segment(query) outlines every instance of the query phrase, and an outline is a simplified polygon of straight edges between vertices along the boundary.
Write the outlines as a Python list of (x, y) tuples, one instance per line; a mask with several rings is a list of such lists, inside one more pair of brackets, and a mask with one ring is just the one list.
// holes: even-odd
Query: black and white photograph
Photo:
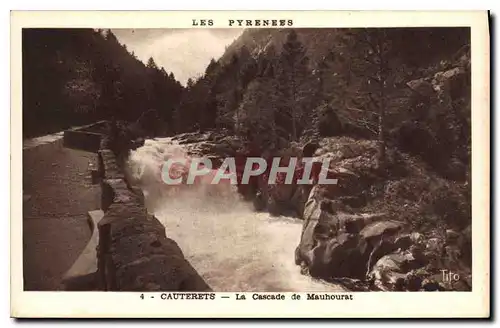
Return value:
[(87, 27), (23, 27), (21, 33), (22, 129), (22, 217), (22, 290), (26, 292), (135, 292), (137, 304), (149, 297), (165, 300), (241, 300), (273, 300), (288, 299), (291, 294), (308, 301), (355, 302), (357, 292), (469, 292), (485, 288), (472, 283), (475, 276), (489, 273), (473, 271), (473, 220), (489, 223), (489, 217), (473, 213), (472, 111), (490, 111), (473, 105), (472, 74), (476, 58), (470, 26), (361, 27), (304, 27), (295, 16), (289, 18), (255, 15), (249, 20), (227, 13), (227, 20), (212, 19), (209, 12), (204, 15), (186, 15), (185, 28)]

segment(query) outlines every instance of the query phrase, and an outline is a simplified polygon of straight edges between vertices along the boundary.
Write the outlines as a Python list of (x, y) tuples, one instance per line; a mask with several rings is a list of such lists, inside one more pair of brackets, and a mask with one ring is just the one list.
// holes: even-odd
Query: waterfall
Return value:
[(340, 287), (313, 279), (300, 273), (300, 268), (294, 264), (294, 251), (300, 239), (302, 224), (300, 220), (289, 217), (272, 217), (265, 213), (255, 212), (250, 204), (241, 199), (234, 186), (229, 185), (221, 186), (205, 184), (170, 186), (163, 182), (161, 178), (162, 164), (169, 158), (189, 158), (183, 146), (178, 144), (170, 138), (146, 140), (144, 146), (132, 152), (129, 159), (128, 174), (136, 185), (142, 188), (148, 210), (164, 224), (167, 236), (177, 242), (192, 265), (215, 291), (234, 292), (270, 292), (274, 291), (289, 292), (328, 291), (342, 291)]

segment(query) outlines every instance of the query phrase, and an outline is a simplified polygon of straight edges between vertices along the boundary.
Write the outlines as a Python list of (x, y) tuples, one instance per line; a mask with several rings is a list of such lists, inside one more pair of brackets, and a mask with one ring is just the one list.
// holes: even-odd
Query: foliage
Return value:
[[(467, 86), (457, 86), (454, 98), (446, 103), (422, 101), (407, 85), (409, 81), (430, 76), (456, 66), (457, 55), (469, 41), (470, 31), (464, 28), (397, 28), (387, 29), (368, 28), (364, 29), (248, 29), (229, 47), (220, 59), (211, 61), (205, 73), (185, 91), (179, 112), (185, 119), (179, 121), (180, 132), (209, 128), (224, 128), (230, 133), (279, 148), (295, 141), (305, 142), (327, 136), (347, 135), (357, 138), (379, 140), (378, 160), (382, 165), (386, 147), (397, 146), (429, 162), (436, 161), (440, 163), (435, 168), (451, 160), (466, 163), (470, 158), (470, 97), (466, 93)], [(402, 133), (411, 138), (416, 128), (421, 137), (429, 141), (429, 148), (425, 149), (425, 142), (411, 141), (422, 149), (407, 147), (399, 143)], [(451, 173), (445, 176), (463, 178), (464, 174)], [(450, 170), (464, 171), (459, 164)], [(470, 86), (470, 73), (466, 73), (466, 78)], [(269, 140), (279, 140), (280, 146)], [(450, 171), (446, 166), (441, 172)]]
[[(469, 179), (470, 155), (470, 72), (469, 30), (464, 28), (398, 28), (384, 29), (371, 28), (367, 29), (248, 29), (229, 47), (220, 59), (212, 58), (203, 75), (188, 80), (185, 88), (151, 58), (144, 64), (119, 43), (111, 31), (84, 29), (27, 29), (23, 31), (23, 93), (24, 135), (34, 135), (60, 130), (65, 127), (106, 119), (138, 122), (147, 136), (218, 129), (243, 138), (264, 150), (278, 151), (294, 142), (304, 143), (321, 137), (347, 135), (359, 139), (373, 139), (379, 142), (379, 160), (383, 158), (385, 147), (395, 147), (418, 156), (447, 178), (458, 180)], [(458, 66), (465, 69), (460, 85), (447, 87), (447, 91), (435, 97), (419, 95), (406, 85), (408, 81), (422, 79), (426, 80)]]
[(121, 44), (110, 30), (37, 28), (23, 30), (22, 54), (23, 78), (23, 136), (29, 137), (53, 132), (76, 125), (81, 125), (104, 119), (124, 120), (134, 123), (145, 111), (156, 110), (165, 131), (173, 124), (172, 119), (174, 109), (177, 105), (183, 88), (173, 75), (158, 67), (152, 58), (145, 64), (140, 61)]

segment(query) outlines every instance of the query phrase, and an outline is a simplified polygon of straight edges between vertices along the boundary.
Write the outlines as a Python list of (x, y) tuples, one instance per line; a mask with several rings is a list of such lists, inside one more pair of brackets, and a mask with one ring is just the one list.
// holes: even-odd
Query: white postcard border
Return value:
[[(376, 12), (292, 11), (206, 11), (202, 12), (188, 11), (155, 12), (141, 11), (19, 11), (11, 13), (11, 260), (11, 316), (18, 317), (252, 317), (442, 317), (485, 317), (490, 315), (490, 193), (490, 129), (490, 69), (488, 20), (486, 11), (432, 12), (398, 12), (380, 11)], [(353, 292), (353, 301), (305, 301), (307, 293), (297, 293), (304, 296), (301, 301), (290, 300), (291, 293), (286, 293), (287, 301), (251, 301), (251, 293), (245, 293), (247, 301), (236, 301), (233, 293), (222, 293), (233, 298), (221, 300), (219, 292), (215, 300), (193, 300), (177, 301), (161, 300), (161, 293), (144, 293), (156, 298), (140, 300), (140, 293), (118, 292), (23, 292), (22, 279), (22, 143), (21, 128), (22, 124), (21, 83), (21, 28), (27, 27), (157, 28), (192, 28), (192, 19), (211, 18), (215, 25), (196, 28), (229, 28), (228, 19), (293, 19), (295, 28), (355, 27), (471, 26), (472, 80), (472, 176), (473, 292), (410, 293)]]

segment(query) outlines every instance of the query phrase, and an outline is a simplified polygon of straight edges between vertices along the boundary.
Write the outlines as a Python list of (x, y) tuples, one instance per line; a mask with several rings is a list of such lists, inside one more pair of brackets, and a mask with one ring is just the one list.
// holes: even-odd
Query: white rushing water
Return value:
[(186, 156), (184, 149), (169, 138), (147, 140), (144, 146), (131, 153), (129, 166), (131, 175), (144, 192), (148, 209), (165, 225), (167, 236), (178, 243), (189, 262), (215, 291), (233, 292), (238, 291), (284, 291), (339, 291), (340, 287), (315, 280), (301, 274), (300, 269), (294, 262), (294, 251), (299, 242), (302, 225), (300, 220), (286, 217), (271, 217), (267, 214), (254, 212), (250, 204), (242, 201), (235, 190), (228, 190), (231, 186), (226, 186), (225, 195), (210, 193), (221, 186), (201, 186), (195, 185), (178, 187), (168, 186), (161, 181), (161, 165), (169, 158)]

